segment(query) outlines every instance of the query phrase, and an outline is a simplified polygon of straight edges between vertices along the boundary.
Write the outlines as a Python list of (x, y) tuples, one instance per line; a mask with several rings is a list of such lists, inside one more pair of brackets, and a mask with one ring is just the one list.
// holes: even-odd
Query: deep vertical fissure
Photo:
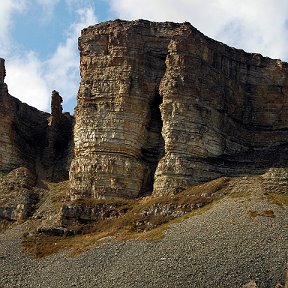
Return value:
[(141, 196), (149, 195), (152, 193), (153, 189), (154, 180), (154, 176), (159, 160), (163, 157), (164, 153), (164, 140), (162, 136), (162, 130), (163, 124), (161, 116), (160, 106), (162, 102), (162, 98), (159, 93), (158, 88), (151, 102), (150, 107), (150, 120), (146, 128), (147, 130), (147, 138), (146, 145), (141, 149), (143, 162), (146, 162), (147, 169), (141, 192)]

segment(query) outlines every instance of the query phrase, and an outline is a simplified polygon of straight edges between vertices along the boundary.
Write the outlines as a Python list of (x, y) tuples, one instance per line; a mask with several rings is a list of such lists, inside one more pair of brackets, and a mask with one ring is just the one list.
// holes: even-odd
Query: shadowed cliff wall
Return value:
[(4, 82), (5, 74), (5, 70), (4, 59), (0, 59), (0, 158), (0, 174), (5, 174), (19, 167), (27, 167), (39, 177), (56, 181), (68, 178), (68, 173), (72, 155), (72, 130), (73, 118), (68, 114), (63, 114), (55, 116), (49, 114), (38, 110), (20, 101), (9, 94), (7, 86)]

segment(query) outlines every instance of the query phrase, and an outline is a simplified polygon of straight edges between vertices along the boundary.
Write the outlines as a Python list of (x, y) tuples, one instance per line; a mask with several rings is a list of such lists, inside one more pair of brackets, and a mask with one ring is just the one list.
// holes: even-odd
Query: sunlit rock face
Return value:
[(112, 196), (134, 198), (142, 195), (176, 193), (194, 184), (225, 175), (231, 176), (255, 173), (262, 174), (270, 167), (286, 168), (286, 145), (288, 141), (288, 96), (287, 63), (228, 47), (205, 36), (188, 23), (177, 24), (168, 22), (157, 23), (140, 20), (131, 22), (117, 20), (96, 25), (83, 30), (79, 39), (81, 80), (75, 112), (74, 158), (70, 171), (70, 199), (107, 197)]

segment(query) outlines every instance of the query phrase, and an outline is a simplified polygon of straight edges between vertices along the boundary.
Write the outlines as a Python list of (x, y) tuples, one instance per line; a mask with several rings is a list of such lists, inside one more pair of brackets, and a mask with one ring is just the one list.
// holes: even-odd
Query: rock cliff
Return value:
[[(95, 25), (83, 30), (79, 39), (81, 80), (75, 112), (75, 155), (70, 169), (71, 199), (111, 196), (134, 198), (142, 195), (176, 193), (194, 184), (216, 178), (224, 175), (233, 176), (251, 174), (261, 174), (271, 167), (285, 169), (287, 165), (288, 121), (288, 67), (287, 63), (271, 59), (232, 48), (206, 37), (188, 23), (177, 24), (168, 22), (162, 23), (155, 23), (142, 20), (130, 22), (118, 20)], [(281, 176), (282, 182), (287, 184), (287, 179)]]
[(53, 90), (52, 97), (52, 107), (52, 115), (38, 110), (23, 103), (9, 94), (7, 86), (4, 82), (5, 74), (5, 64), (4, 59), (0, 59), (0, 132), (1, 136), (0, 141), (0, 175), (6, 174), (14, 169), (21, 167), (25, 167), (31, 170), (41, 179), (49, 179), (55, 181), (63, 179), (67, 179), (72, 155), (72, 129), (73, 119), (68, 113), (62, 113), (61, 101), (53, 100), (57, 92)]
[(62, 113), (62, 99), (58, 92), (53, 90), (51, 100), (51, 114), (40, 111), (23, 103), (9, 94), (7, 86), (4, 81), (6, 73), (4, 59), (0, 59), (0, 132), (1, 136), (0, 141), (0, 229), (8, 223), (16, 221), (22, 221), (32, 216), (35, 211), (47, 193), (41, 180), (47, 180), (56, 182), (68, 179), (68, 173), (73, 151), (73, 144), (72, 133), (73, 119), (69, 113)]
[[(232, 48), (208, 38), (187, 23), (154, 23), (142, 20), (130, 22), (117, 20), (84, 29), (79, 40), (81, 77), (73, 141), (72, 133), (73, 119), (68, 113), (62, 113), (62, 98), (56, 90), (51, 93), (51, 114), (42, 112), (19, 101), (8, 93), (4, 60), (0, 59), (0, 233), (15, 222), (29, 221), (0, 235), (0, 255), (2, 274), (0, 284), (8, 287), (46, 284), (48, 278), (55, 279), (55, 286), (67, 285), (67, 279), (79, 283), (79, 272), (84, 283), (119, 287), (157, 285), (179, 287), (193, 286), (222, 287), (258, 286), (272, 287), (279, 281), (284, 282), (283, 269), (287, 247), (288, 161), (288, 64)], [(47, 256), (64, 248), (77, 255), (68, 267), (64, 252), (37, 262), (22, 253), (23, 249), (37, 257)], [(130, 241), (119, 245), (113, 240), (138, 239), (160, 239), (165, 233), (165, 239), (145, 246), (146, 241)], [(35, 267), (43, 264), (44, 274), (34, 273)], [(152, 194), (161, 197), (149, 197), (134, 199), (109, 198), (114, 197), (134, 198)], [(162, 264), (154, 266), (154, 274), (147, 263), (158, 263), (160, 258)], [(67, 175), (71, 159), (70, 181), (62, 181)], [(97, 250), (86, 251), (97, 243)], [(87, 270), (86, 263), (95, 263)]]
[(38, 207), (46, 191), (41, 180), (48, 180), (54, 182), (60, 181), (68, 179), (68, 173), (73, 151), (73, 144), (72, 133), (73, 119), (69, 113), (62, 113), (62, 99), (58, 92), (53, 91), (51, 101), (51, 114), (40, 111), (23, 103), (9, 94), (7, 86), (4, 81), (5, 75), (5, 60), (0, 58), (0, 132), (1, 136), (0, 141), (0, 231), (2, 226), (14, 221), (22, 221), (32, 216), (32, 215)]

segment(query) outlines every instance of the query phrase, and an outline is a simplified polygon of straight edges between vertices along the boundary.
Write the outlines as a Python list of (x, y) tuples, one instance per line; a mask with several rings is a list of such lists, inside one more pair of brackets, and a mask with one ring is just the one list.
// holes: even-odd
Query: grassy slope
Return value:
[[(94, 244), (100, 244), (109, 239), (120, 240), (124, 240), (141, 238), (158, 240), (162, 238), (169, 225), (205, 211), (211, 207), (223, 195), (221, 192), (228, 182), (228, 178), (220, 178), (210, 182), (192, 187), (178, 194), (159, 197), (148, 197), (132, 200), (118, 199), (114, 199), (87, 201), (81, 201), (73, 205), (84, 204), (89, 206), (105, 204), (109, 206), (117, 203), (116, 208), (120, 211), (125, 211), (120, 217), (104, 219), (95, 223), (85, 224), (74, 228), (82, 231), (81, 235), (65, 237), (61, 237), (42, 235), (35, 235), (31, 238), (28, 234), (23, 237), (23, 245), (25, 250), (36, 257), (44, 257), (60, 250), (69, 248), (72, 249), (72, 253), (76, 253)], [(63, 203), (63, 190), (67, 189), (67, 183), (60, 183), (56, 184), (49, 184), (50, 192), (46, 199), (36, 214), (36, 218), (47, 216), (54, 208), (54, 213), (60, 208)], [(42, 222), (32, 220), (31, 224), (34, 228)], [(168, 209), (172, 213), (165, 213)]]
[[(38, 235), (31, 237), (27, 236), (23, 237), (23, 247), (29, 253), (38, 258), (45, 257), (63, 249), (71, 249), (71, 255), (78, 253), (94, 245), (98, 245), (108, 241), (135, 239), (159, 240), (164, 236), (167, 229), (172, 224), (205, 212), (215, 205), (224, 196), (231, 191), (227, 188), (230, 178), (221, 178), (199, 185), (194, 186), (178, 194), (159, 197), (147, 197), (133, 200), (121, 199), (114, 199), (86, 201), (81, 201), (72, 205), (84, 204), (92, 207), (95, 205), (114, 205), (119, 212), (126, 211), (119, 217), (109, 218), (87, 224), (80, 225), (74, 228), (82, 232), (80, 235), (61, 237), (42, 235)], [(50, 191), (49, 195), (37, 213), (46, 211), (46, 216), (59, 210), (64, 200), (64, 195), (63, 191), (67, 190), (68, 181), (67, 183), (49, 184)], [(280, 206), (284, 206), (288, 205), (288, 194), (265, 193), (265, 198), (268, 198), (272, 203)], [(275, 217), (274, 212), (269, 210), (265, 211), (251, 211), (250, 216), (254, 218), (258, 216), (269, 217)], [(228, 197), (250, 198), (250, 193), (237, 193)], [(171, 210), (173, 214), (162, 213), (165, 209)], [(32, 228), (36, 223), (32, 221)], [(159, 210), (156, 214), (155, 208)], [(172, 216), (178, 213), (177, 217)], [(39, 225), (41, 221), (37, 223)]]

